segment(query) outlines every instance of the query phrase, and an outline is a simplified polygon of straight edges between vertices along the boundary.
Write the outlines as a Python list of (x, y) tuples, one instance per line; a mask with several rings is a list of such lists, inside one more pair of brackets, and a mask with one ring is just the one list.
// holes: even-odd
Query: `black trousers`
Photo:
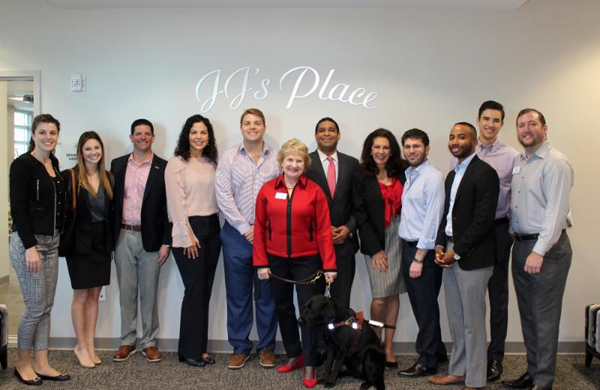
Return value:
[[(299, 357), (302, 352), (305, 366), (315, 366), (317, 350), (317, 329), (301, 326), (302, 344), (300, 342), (296, 312), (293, 299), (294, 285), (296, 289), (297, 298), (300, 309), (314, 295), (323, 295), (325, 286), (323, 276), (313, 285), (296, 285), (271, 277), (271, 287), (276, 306), (276, 310), (283, 344), (289, 358)], [(281, 277), (293, 280), (299, 280), (309, 277), (322, 268), (322, 263), (319, 255), (296, 258), (285, 258), (269, 255), (269, 264), (271, 272)]]
[(209, 216), (197, 216), (189, 217), (189, 221), (193, 231), (200, 243), (199, 256), (195, 259), (188, 258), (183, 252), (183, 248), (173, 248), (173, 252), (185, 289), (181, 309), (180, 332), (178, 348), (179, 355), (186, 358), (200, 359), (203, 353), (207, 352), (208, 327), (209, 317), (209, 304), (216, 270), (221, 247), (221, 242), (219, 237), (220, 227), (218, 215), (214, 214)]
[(438, 361), (442, 356), (446, 358), (447, 351), (441, 337), (440, 320), (438, 297), (442, 282), (443, 269), (435, 264), (434, 260), (435, 254), (434, 250), (429, 250), (425, 258), (421, 276), (417, 278), (410, 278), (409, 271), (417, 250), (417, 246), (410, 246), (408, 242), (402, 240), (402, 272), (414, 315), (419, 328), (415, 346), (416, 351), (419, 355), (418, 363), (426, 367), (432, 368), (437, 366)]
[(355, 254), (342, 256), (336, 254), (337, 274), (335, 281), (331, 284), (330, 291), (331, 298), (335, 300), (339, 304), (345, 307), (350, 307), (351, 289), (355, 275), (356, 263)]
[(509, 292), (508, 281), (510, 254), (513, 243), (513, 239), (509, 233), (509, 223), (495, 225), (496, 243), (496, 262), (494, 266), (493, 274), (488, 283), (489, 298), (490, 304), (490, 330), (491, 340), (488, 346), (488, 361), (494, 360), (503, 361), (505, 350), (505, 342), (507, 334), (508, 320), (508, 312)]

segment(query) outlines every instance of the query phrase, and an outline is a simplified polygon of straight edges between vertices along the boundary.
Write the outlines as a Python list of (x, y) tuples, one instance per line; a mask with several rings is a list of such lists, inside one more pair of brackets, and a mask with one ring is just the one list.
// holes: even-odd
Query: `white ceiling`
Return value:
[(462, 9), (481, 10), (514, 11), (529, 0), (255, 0), (251, 1), (245, 0), (45, 0), (50, 3), (61, 8), (176, 8), (264, 8), (297, 9), (301, 8), (342, 9), (358, 9), (377, 8), (394, 9), (411, 8), (434, 9)]

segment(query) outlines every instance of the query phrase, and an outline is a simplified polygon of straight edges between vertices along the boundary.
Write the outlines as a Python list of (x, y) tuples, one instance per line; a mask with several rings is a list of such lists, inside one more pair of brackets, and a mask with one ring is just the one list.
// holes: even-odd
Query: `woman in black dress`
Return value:
[(97, 132), (89, 131), (81, 134), (77, 148), (77, 166), (62, 173), (67, 182), (67, 195), (72, 210), (72, 195), (74, 190), (76, 195), (75, 229), (72, 244), (67, 250), (66, 258), (72, 287), (74, 291), (72, 306), (72, 319), (77, 341), (74, 352), (81, 366), (90, 369), (102, 363), (95, 352), (94, 337), (97, 320), (99, 295), (102, 287), (110, 283), (111, 254), (114, 246), (110, 223), (113, 193), (113, 180), (109, 171), (105, 171), (104, 146)]

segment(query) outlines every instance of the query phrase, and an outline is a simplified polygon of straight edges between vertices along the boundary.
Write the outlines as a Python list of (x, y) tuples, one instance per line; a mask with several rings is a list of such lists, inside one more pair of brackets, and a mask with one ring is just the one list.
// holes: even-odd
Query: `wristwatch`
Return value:
[(459, 261), (461, 257), (456, 253), (455, 252), (453, 256), (454, 260)]
[(414, 262), (418, 264), (423, 264), (423, 260), (420, 260), (416, 258), (414, 258), (413, 261)]

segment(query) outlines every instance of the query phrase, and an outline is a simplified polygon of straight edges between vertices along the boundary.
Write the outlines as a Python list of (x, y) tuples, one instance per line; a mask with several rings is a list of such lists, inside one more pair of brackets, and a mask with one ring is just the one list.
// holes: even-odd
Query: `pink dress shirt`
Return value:
[(123, 205), (123, 210), (122, 223), (129, 225), (141, 225), (141, 212), (145, 188), (150, 171), (153, 158), (153, 154), (146, 160), (139, 164), (134, 160), (132, 152), (129, 157), (126, 170), (125, 181)]

